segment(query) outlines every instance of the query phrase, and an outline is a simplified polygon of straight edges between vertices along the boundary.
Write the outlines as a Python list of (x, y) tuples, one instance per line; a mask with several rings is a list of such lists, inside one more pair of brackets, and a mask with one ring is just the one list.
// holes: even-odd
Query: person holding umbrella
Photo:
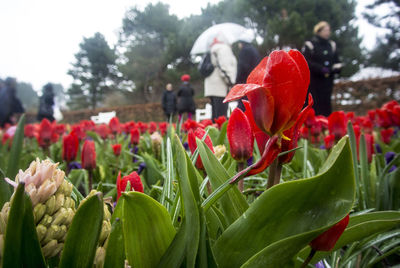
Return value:
[(216, 119), (220, 116), (227, 116), (228, 103), (222, 103), (230, 88), (236, 82), (237, 66), (237, 61), (228, 42), (222, 33), (221, 33), (212, 39), (210, 46), (211, 61), (214, 67), (213, 73), (205, 78), (204, 84), (205, 92), (205, 96), (210, 98), (212, 109), (212, 119)]

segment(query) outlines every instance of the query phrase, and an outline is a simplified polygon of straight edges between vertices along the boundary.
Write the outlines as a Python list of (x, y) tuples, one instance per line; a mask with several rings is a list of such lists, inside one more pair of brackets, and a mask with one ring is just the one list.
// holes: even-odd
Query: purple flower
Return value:
[[(387, 152), (385, 155), (386, 164), (388, 164), (395, 158), (396, 154), (397, 153), (391, 152)], [(397, 167), (394, 165), (392, 165), (392, 166), (389, 170), (388, 172), (390, 173), (391, 172), (395, 170), (396, 170)]]
[(80, 163), (78, 162), (71, 162), (68, 164), (69, 170), (76, 169), (82, 169), (82, 167)]
[(139, 167), (137, 173), (140, 175), (142, 172), (146, 167), (146, 166), (145, 162), (143, 162), (139, 164)]
[(322, 260), (317, 263), (315, 265), (316, 268), (325, 268), (325, 266)]
[(382, 149), (380, 145), (377, 143), (375, 143), (376, 152), (378, 153), (382, 153)]
[(247, 166), (251, 166), (253, 163), (253, 156), (251, 156), (247, 161)]

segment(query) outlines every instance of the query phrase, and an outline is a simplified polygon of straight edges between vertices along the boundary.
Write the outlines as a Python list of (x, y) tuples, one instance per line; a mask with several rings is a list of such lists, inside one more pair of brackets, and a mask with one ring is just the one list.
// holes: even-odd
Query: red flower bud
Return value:
[(227, 135), (230, 146), (230, 152), (233, 158), (237, 161), (241, 162), (245, 161), (251, 157), (253, 153), (254, 138), (251, 126), (249, 121), (244, 113), (240, 109), (236, 108), (232, 113), (227, 126)]
[(114, 153), (114, 155), (119, 156), (121, 152), (121, 144), (113, 144), (115, 145), (111, 145)]
[(130, 174), (126, 176), (124, 176), (121, 180), (121, 172), (119, 172), (116, 183), (117, 189), (117, 201), (120, 197), (122, 192), (124, 192), (126, 188), (128, 180), (130, 182), (130, 186), (131, 186), (130, 190), (132, 190), (143, 193), (143, 184), (142, 184), (140, 176), (136, 173), (138, 172), (133, 172)]
[(221, 129), (222, 126), (226, 120), (227, 120), (225, 116), (221, 116), (215, 119), (214, 120), (216, 124), (217, 124), (219, 129)]
[(74, 132), (73, 132), (68, 135), (65, 135), (63, 138), (62, 151), (62, 159), (68, 162), (72, 161), (76, 158), (79, 146), (79, 140), (77, 136), (76, 136)]
[[(206, 133), (204, 129), (198, 127), (194, 133), (193, 130), (190, 129), (188, 135), (188, 144), (190, 149), (192, 153), (193, 154), (197, 148), (196, 137), (202, 140), (205, 134)], [(206, 145), (209, 147), (212, 152), (214, 152), (213, 147), (213, 145), (210, 137), (207, 134), (207, 136), (204, 141), (205, 141)], [(202, 169), (204, 168), (200, 155), (199, 155), (197, 159), (196, 166), (197, 168)]]
[(35, 136), (35, 126), (31, 124), (26, 124), (28, 125), (25, 125), (24, 129), (24, 133), (25, 137), (30, 138), (36, 137)]
[(389, 129), (382, 129), (380, 132), (382, 141), (386, 144), (389, 144), (392, 136), (394, 134), (394, 130), (391, 128), (387, 128)]
[(112, 133), (115, 134), (120, 133), (120, 123), (118, 117), (113, 117), (109, 122), (109, 127)]
[(331, 114), (328, 118), (328, 122), (329, 134), (334, 135), (336, 140), (338, 140), (347, 134), (347, 119), (345, 113), (342, 111), (336, 111)]
[(154, 133), (157, 129), (157, 124), (155, 122), (151, 121), (149, 124), (149, 132), (150, 134)]
[(136, 145), (140, 144), (139, 143), (140, 137), (140, 133), (138, 128), (133, 128), (135, 129), (132, 129), (130, 133), (131, 135), (131, 144)]
[(52, 137), (53, 127), (49, 120), (47, 119), (43, 119), (40, 124), (38, 134), (38, 141), (40, 146), (43, 147), (47, 147), (50, 145)]
[(329, 149), (333, 147), (335, 140), (335, 136), (333, 135), (328, 135), (324, 138), (325, 148), (328, 149)]
[(349, 215), (346, 216), (346, 217), (326, 231), (313, 240), (311, 241), (310, 245), (313, 250), (320, 251), (331, 251), (334, 247), (337, 241), (340, 237), (346, 228), (349, 222)]
[(95, 145), (94, 141), (90, 140), (86, 140), (83, 145), (81, 155), (82, 167), (85, 169), (90, 170), (96, 168), (96, 156)]

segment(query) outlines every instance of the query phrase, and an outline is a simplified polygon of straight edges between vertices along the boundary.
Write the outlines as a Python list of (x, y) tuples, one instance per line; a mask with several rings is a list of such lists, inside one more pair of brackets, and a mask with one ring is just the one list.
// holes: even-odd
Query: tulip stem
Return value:
[(88, 172), (88, 183), (89, 193), (91, 192), (92, 188), (92, 180), (93, 174), (92, 169), (89, 169)]
[(269, 168), (269, 174), (268, 178), (267, 189), (268, 189), (277, 184), (279, 184), (280, 180), (281, 172), (282, 168), (282, 164), (279, 164), (279, 161), (277, 157), (273, 162)]
[[(243, 162), (237, 162), (237, 171), (239, 172), (245, 169), (245, 163)], [(244, 181), (243, 179), (239, 181), (238, 184), (238, 188), (241, 193), (243, 192), (244, 188)]]
[(307, 267), (307, 266), (310, 262), (311, 260), (314, 256), (316, 252), (317, 251), (313, 249), (312, 248), (310, 253), (302, 265), (301, 268), (303, 268)]

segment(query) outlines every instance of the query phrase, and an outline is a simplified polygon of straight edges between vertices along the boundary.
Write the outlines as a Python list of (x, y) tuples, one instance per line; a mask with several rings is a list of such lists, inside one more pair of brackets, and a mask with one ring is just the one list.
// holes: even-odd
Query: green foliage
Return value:
[(4, 249), (2, 263), (2, 267), (46, 267), (43, 255), (40, 246), (34, 222), (32, 203), (29, 197), (24, 192), (25, 184), (20, 183), (17, 188), (12, 200), (9, 215), (4, 242)]
[(59, 267), (92, 267), (93, 262), (99, 237), (102, 225), (103, 217), (103, 202), (101, 193), (97, 193), (90, 197), (81, 204), (74, 217), (67, 234), (63, 249)]

